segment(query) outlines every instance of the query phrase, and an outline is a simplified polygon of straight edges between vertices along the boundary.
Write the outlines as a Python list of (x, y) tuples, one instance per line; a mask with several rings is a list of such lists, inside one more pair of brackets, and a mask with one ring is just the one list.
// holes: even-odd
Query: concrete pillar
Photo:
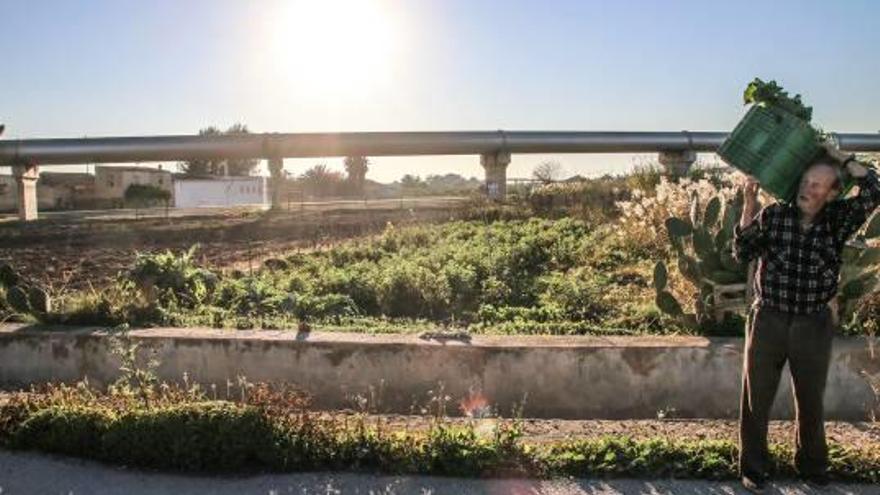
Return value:
[(484, 168), (485, 172), (485, 179), (487, 195), (490, 199), (497, 200), (503, 200), (506, 195), (506, 170), (511, 160), (510, 152), (500, 151), (495, 153), (481, 155), (481, 164)]
[(686, 175), (696, 159), (696, 152), (689, 150), (683, 150), (681, 151), (667, 151), (659, 153), (659, 162), (666, 170), (669, 175), (679, 177)]
[(271, 197), (271, 209), (281, 209), (282, 205), (281, 191), (284, 179), (283, 174), (283, 158), (272, 158), (268, 160), (268, 167), (270, 174), (269, 186)]
[(35, 165), (17, 165), (12, 167), (14, 176), (17, 182), (18, 208), (20, 221), (29, 221), (36, 220), (38, 216), (38, 202), (36, 190), (36, 186), (38, 178), (38, 167)]

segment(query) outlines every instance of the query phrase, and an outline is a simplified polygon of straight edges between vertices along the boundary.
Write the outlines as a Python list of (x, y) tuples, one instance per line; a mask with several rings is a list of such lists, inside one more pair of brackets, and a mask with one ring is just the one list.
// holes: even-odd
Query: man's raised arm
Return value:
[(759, 215), (757, 211), (758, 207), (757, 197), (759, 189), (759, 183), (750, 176), (742, 189), (744, 202), (740, 221), (734, 230), (733, 255), (736, 260), (742, 263), (746, 263), (751, 260), (760, 256), (766, 250), (767, 242), (766, 228), (768, 211), (765, 207)]

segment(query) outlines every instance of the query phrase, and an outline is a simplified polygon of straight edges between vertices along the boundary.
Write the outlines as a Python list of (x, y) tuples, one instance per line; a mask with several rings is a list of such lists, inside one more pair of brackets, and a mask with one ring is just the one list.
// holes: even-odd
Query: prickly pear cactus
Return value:
[(31, 310), (27, 294), (24, 289), (18, 286), (7, 287), (6, 299), (9, 306), (16, 312), (24, 314), (30, 313)]
[(28, 301), (33, 312), (40, 314), (46, 314), (51, 312), (51, 300), (48, 294), (41, 288), (35, 286), (28, 289)]
[(880, 212), (873, 215), (862, 232), (846, 245), (843, 252), (843, 264), (840, 277), (839, 289), (836, 299), (839, 315), (839, 320), (844, 323), (856, 323), (853, 319), (860, 300), (880, 289), (880, 248), (878, 244), (880, 240)]
[(2, 263), (0, 266), (0, 285), (4, 286), (8, 288), (18, 285), (20, 280), (20, 276), (16, 273), (12, 266), (6, 263)]
[(742, 212), (742, 194), (726, 201), (719, 196), (713, 198), (701, 209), (696, 197), (692, 201), (688, 218), (669, 217), (665, 223), (671, 245), (676, 254), (679, 272), (700, 289), (695, 305), (696, 314), (685, 314), (680, 304), (665, 288), (668, 275), (665, 264), (661, 262), (655, 266), (654, 278), (657, 306), (664, 312), (674, 316), (684, 317), (689, 321), (706, 321), (715, 311), (712, 284), (726, 285), (746, 283), (747, 277), (747, 267), (732, 258), (733, 230)]
[(656, 292), (655, 303), (663, 312), (674, 316), (680, 316), (684, 313), (680, 304), (670, 292), (666, 290), (668, 279), (668, 273), (664, 262), (660, 261), (655, 264), (653, 279), (653, 283)]

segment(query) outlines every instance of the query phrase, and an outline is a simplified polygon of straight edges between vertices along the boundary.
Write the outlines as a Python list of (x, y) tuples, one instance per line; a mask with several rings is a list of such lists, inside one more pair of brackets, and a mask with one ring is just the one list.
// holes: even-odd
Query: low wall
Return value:
[[(437, 391), (440, 383), (456, 408), (459, 401), (474, 391), (481, 392), (504, 416), (525, 399), (524, 414), (529, 417), (587, 418), (654, 418), (661, 410), (674, 417), (734, 418), (738, 415), (743, 339), (730, 338), (670, 337), (474, 337), (469, 342), (424, 340), (417, 336), (198, 329), (152, 329), (131, 331), (130, 336), (141, 344), (142, 356), (152, 355), (161, 362), (157, 370), (160, 379), (180, 381), (184, 373), (205, 385), (216, 384), (220, 390), (243, 374), (250, 381), (288, 381), (313, 393), (316, 406), (324, 408), (352, 407), (355, 395), (375, 396), (374, 404), (384, 411), (406, 413), (428, 404), (430, 390)], [(94, 384), (106, 384), (118, 376), (119, 361), (111, 351), (111, 340), (102, 329), (63, 329), (6, 325), (0, 327), (0, 385), (6, 388), (48, 381), (72, 381), (87, 377)], [(825, 403), (828, 419), (864, 419), (877, 402), (866, 377), (880, 381), (880, 351), (873, 357), (864, 338), (836, 338)], [(775, 417), (792, 417), (790, 382), (785, 371), (774, 411)]]

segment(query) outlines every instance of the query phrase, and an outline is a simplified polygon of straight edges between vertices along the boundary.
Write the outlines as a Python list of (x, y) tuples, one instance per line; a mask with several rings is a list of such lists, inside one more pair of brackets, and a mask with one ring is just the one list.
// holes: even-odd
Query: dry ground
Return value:
[(459, 202), (427, 198), (419, 200), (407, 200), (402, 209), (396, 202), (365, 208), (341, 207), (337, 205), (280, 212), (230, 211), (212, 215), (177, 218), (132, 218), (43, 220), (32, 224), (0, 223), (0, 262), (9, 262), (19, 271), (52, 291), (100, 286), (130, 265), (136, 253), (187, 249), (194, 244), (199, 243), (198, 257), (208, 266), (219, 268), (257, 269), (266, 258), (290, 251), (318, 248), (332, 242), (381, 232), (389, 222), (395, 225), (449, 220), (460, 213)]

